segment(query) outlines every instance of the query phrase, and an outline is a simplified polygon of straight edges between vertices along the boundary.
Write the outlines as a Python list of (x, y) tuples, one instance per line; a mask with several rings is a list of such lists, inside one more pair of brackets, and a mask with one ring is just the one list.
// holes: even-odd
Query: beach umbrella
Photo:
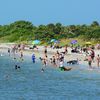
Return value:
[(57, 40), (55, 39), (51, 39), (50, 43), (51, 42), (55, 42)]
[(33, 45), (38, 44), (40, 44), (40, 40), (34, 40), (32, 43)]
[(91, 45), (93, 43), (89, 42), (84, 43), (87, 45)]
[(77, 40), (73, 40), (72, 39), (71, 44), (77, 44)]
[(54, 43), (60, 43), (60, 41), (59, 40), (55, 40)]

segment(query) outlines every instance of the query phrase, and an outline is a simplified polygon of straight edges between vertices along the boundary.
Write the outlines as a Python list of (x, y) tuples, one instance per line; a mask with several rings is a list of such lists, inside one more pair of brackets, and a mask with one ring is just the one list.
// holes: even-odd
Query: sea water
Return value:
[[(44, 72), (41, 72), (41, 68), (43, 67), (40, 61), (38, 59), (35, 64), (32, 63), (31, 58), (27, 57), (29, 58), (26, 57), (23, 62), (18, 63), (21, 67), (21, 69), (17, 70), (14, 68), (16, 61), (14, 61), (12, 57), (4, 56), (0, 56), (0, 100), (100, 100), (100, 73), (99, 71), (100, 69), (96, 70), (87, 70), (89, 69), (81, 65), (73, 66), (73, 69), (70, 71), (61, 71), (57, 68), (54, 67), (50, 65), (45, 68)], [(74, 68), (75, 67), (77, 68)]]

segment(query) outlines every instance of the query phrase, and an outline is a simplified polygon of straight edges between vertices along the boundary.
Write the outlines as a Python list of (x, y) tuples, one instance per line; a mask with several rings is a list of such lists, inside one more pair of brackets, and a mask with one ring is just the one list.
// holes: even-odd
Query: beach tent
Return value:
[(40, 44), (41, 41), (39, 40), (36, 40), (32, 41), (32, 43), (33, 45)]

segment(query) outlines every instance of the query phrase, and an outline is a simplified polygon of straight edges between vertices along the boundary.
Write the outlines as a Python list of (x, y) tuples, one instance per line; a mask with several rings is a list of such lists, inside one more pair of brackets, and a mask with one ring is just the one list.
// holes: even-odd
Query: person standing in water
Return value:
[(68, 53), (67, 46), (67, 44), (65, 47), (64, 54), (67, 54)]
[(46, 56), (47, 54), (47, 46), (45, 46), (44, 53)]
[(59, 63), (59, 67), (61, 71), (64, 70), (64, 63), (62, 59), (60, 59)]
[(43, 59), (43, 64), (46, 68), (48, 61), (48, 56), (46, 54)]
[(88, 57), (88, 62), (89, 68), (92, 68), (92, 59), (90, 54)]
[(46, 54), (41, 60), (42, 60), (42, 64), (43, 64), (44, 68), (42, 67), (41, 70), (41, 72), (44, 72), (44, 69), (45, 67), (46, 68), (48, 60), (48, 58)]
[(12, 47), (12, 53), (15, 60), (16, 58), (16, 51), (15, 47), (16, 46)]
[(100, 57), (98, 53), (97, 58), (97, 65), (99, 69), (100, 60)]
[(8, 54), (10, 57), (10, 48), (8, 48)]
[(56, 61), (56, 59), (54, 55), (52, 58), (52, 64), (55, 66), (57, 66)]
[(94, 61), (95, 54), (94, 50), (91, 50), (91, 56), (93, 63)]
[(20, 58), (23, 62), (24, 59), (23, 58), (23, 52), (21, 50), (20, 54)]
[(34, 53), (32, 56), (32, 60), (34, 64), (35, 62), (35, 58), (36, 60), (35, 55)]

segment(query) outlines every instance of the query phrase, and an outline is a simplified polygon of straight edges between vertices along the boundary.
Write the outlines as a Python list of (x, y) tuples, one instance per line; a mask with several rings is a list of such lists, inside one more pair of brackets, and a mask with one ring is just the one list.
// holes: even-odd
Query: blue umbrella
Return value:
[(60, 41), (59, 40), (55, 40), (54, 43), (60, 43)]
[(55, 39), (51, 39), (50, 43), (51, 42), (55, 42), (57, 40)]
[(72, 39), (71, 44), (76, 44), (77, 42), (77, 40), (73, 40)]
[(34, 44), (39, 44), (40, 42), (40, 40), (35, 40), (31, 43)]

